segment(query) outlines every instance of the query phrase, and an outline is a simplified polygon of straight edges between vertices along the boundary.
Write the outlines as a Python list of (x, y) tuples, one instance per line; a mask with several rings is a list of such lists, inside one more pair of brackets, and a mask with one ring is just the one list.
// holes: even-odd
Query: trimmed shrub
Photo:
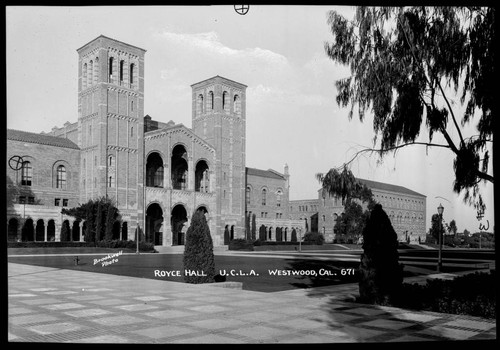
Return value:
[(403, 283), (400, 297), (393, 299), (391, 305), (396, 307), (445, 313), (467, 315), (495, 319), (496, 315), (496, 272), (493, 270), (488, 273), (484, 272), (477, 272), (457, 277), (452, 280), (432, 279), (428, 279), (425, 285)]
[(197, 275), (186, 273), (184, 277), (185, 282), (197, 284), (202, 283), (209, 283), (214, 282), (215, 272), (215, 265), (212, 240), (209, 227), (206, 220), (205, 214), (201, 211), (196, 211), (192, 217), (191, 224), (186, 233), (185, 247), (183, 259), (184, 267), (185, 272), (190, 271), (194, 271), (201, 275)]
[[(95, 246), (105, 248), (116, 248), (137, 249), (137, 245), (136, 241), (128, 240), (102, 240), (97, 242), (96, 242)], [(143, 241), (139, 241), (139, 251), (146, 252), (156, 252), (155, 248), (153, 243)]]
[(397, 235), (393, 228), (389, 218), (380, 204), (376, 204), (372, 210), (363, 231), (363, 243), (362, 247), (364, 251), (361, 257), (361, 261), (359, 271), (359, 290), (360, 294), (359, 301), (367, 303), (386, 305), (395, 297), (400, 293), (403, 280), (403, 268), (399, 263), (398, 244)]
[(230, 241), (228, 246), (228, 250), (238, 250), (249, 251), (253, 251), (253, 243), (251, 240), (241, 239), (234, 239)]
[(315, 232), (309, 232), (304, 235), (304, 243), (314, 244), (318, 245), (322, 245), (324, 242), (324, 237), (322, 234)]

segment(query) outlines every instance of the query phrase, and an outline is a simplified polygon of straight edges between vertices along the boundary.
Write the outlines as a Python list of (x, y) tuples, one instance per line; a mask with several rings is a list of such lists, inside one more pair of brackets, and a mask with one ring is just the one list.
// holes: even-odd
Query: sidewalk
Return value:
[(496, 321), (480, 318), (357, 304), (346, 301), (357, 293), (356, 284), (268, 293), (256, 292), (210, 285), (195, 285), (165, 281), (8, 263), (8, 291), (9, 297), (8, 338), (9, 342), (133, 343), (188, 343), (197, 344), (220, 343), (344, 343), (373, 342), (402, 342), (460, 340), (496, 340)]

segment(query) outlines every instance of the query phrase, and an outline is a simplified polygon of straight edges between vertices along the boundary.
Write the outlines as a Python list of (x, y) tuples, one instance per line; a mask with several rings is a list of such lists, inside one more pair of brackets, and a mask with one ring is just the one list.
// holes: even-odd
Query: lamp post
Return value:
[(438, 208), (437, 208), (439, 216), (439, 223), (438, 242), (438, 259), (437, 272), (441, 272), (442, 262), (442, 216), (444, 209), (444, 208), (440, 202), (440, 204)]

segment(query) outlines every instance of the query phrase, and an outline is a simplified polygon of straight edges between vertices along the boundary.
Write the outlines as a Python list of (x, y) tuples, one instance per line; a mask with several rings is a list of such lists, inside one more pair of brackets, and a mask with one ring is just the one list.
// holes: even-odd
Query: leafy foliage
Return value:
[(436, 239), (438, 242), (439, 238), (439, 234), (444, 235), (445, 230), (444, 226), (441, 221), (440, 215), (438, 214), (433, 214), (431, 218), (431, 222), (430, 235)]
[(214, 282), (215, 272), (215, 263), (213, 249), (213, 244), (209, 227), (206, 220), (205, 214), (201, 211), (196, 211), (192, 217), (191, 224), (186, 233), (185, 249), (183, 258), (184, 270), (195, 271), (200, 275), (195, 275), (185, 274), (184, 282), (197, 284), (202, 283), (209, 283)]
[(346, 204), (343, 212), (339, 216), (335, 225), (335, 231), (337, 237), (341, 238), (341, 240), (346, 242), (350, 241), (355, 242), (361, 237), (366, 222), (370, 214), (368, 210), (364, 210), (357, 202), (352, 201), (347, 203)]
[(86, 242), (96, 242), (105, 239), (111, 240), (113, 225), (119, 215), (119, 212), (110, 198), (102, 197), (95, 200), (90, 200), (86, 203), (80, 205), (80, 206), (72, 208), (64, 208), (61, 210), (62, 214), (68, 215), (80, 220), (86, 220), (86, 229), (84, 233)]
[(398, 263), (399, 255), (397, 250), (398, 246), (397, 236), (387, 215), (380, 204), (376, 204), (371, 211), (370, 216), (363, 231), (363, 251), (359, 271), (359, 289), (360, 295), (359, 299), (361, 302), (379, 304), (386, 304), (399, 294), (403, 280), (403, 267)]
[[(455, 154), (453, 168), (455, 175), (453, 191), (464, 194), (464, 201), (478, 208), (485, 208), (478, 185), (481, 181), (494, 183), (494, 177), (488, 173), (489, 162), (488, 143), (492, 143), (493, 129), (493, 118), (496, 113), (495, 100), (495, 43), (496, 39), (495, 8), (467, 7), (358, 7), (352, 22), (333, 11), (329, 13), (328, 24), (333, 35), (333, 41), (324, 45), (326, 55), (334, 61), (350, 67), (351, 76), (336, 82), (338, 92), (336, 99), (338, 105), (344, 107), (350, 106), (349, 119), (353, 118), (354, 106), (358, 106), (359, 119), (363, 121), (368, 110), (373, 111), (374, 145), (380, 140), (380, 148), (368, 150), (379, 152), (381, 157), (404, 146), (417, 144), (447, 148)], [(452, 101), (457, 93), (461, 103), (467, 105), (460, 121)], [(463, 137), (466, 125), (474, 121), (478, 134)], [(424, 122), (429, 134), (429, 142), (417, 141)], [(445, 143), (432, 143), (433, 136), (438, 133), (443, 136)]]
[(321, 233), (315, 232), (309, 232), (304, 235), (304, 242), (311, 243), (318, 245), (322, 245), (324, 242), (324, 237)]

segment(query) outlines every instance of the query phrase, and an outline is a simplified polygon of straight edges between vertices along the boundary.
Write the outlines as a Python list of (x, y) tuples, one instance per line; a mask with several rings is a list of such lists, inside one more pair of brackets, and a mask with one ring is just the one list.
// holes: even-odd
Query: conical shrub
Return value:
[(376, 204), (372, 210), (363, 231), (363, 251), (359, 271), (359, 289), (360, 295), (359, 299), (361, 302), (377, 304), (388, 304), (397, 298), (398, 294), (401, 290), (403, 279), (403, 270), (398, 261), (399, 255), (397, 250), (398, 246), (397, 235), (387, 215), (380, 204)]
[(205, 215), (202, 211), (196, 211), (192, 217), (191, 224), (186, 233), (185, 247), (183, 259), (184, 267), (184, 282), (197, 284), (202, 283), (209, 283), (214, 282), (215, 270), (215, 265), (213, 249), (213, 244), (209, 228)]

